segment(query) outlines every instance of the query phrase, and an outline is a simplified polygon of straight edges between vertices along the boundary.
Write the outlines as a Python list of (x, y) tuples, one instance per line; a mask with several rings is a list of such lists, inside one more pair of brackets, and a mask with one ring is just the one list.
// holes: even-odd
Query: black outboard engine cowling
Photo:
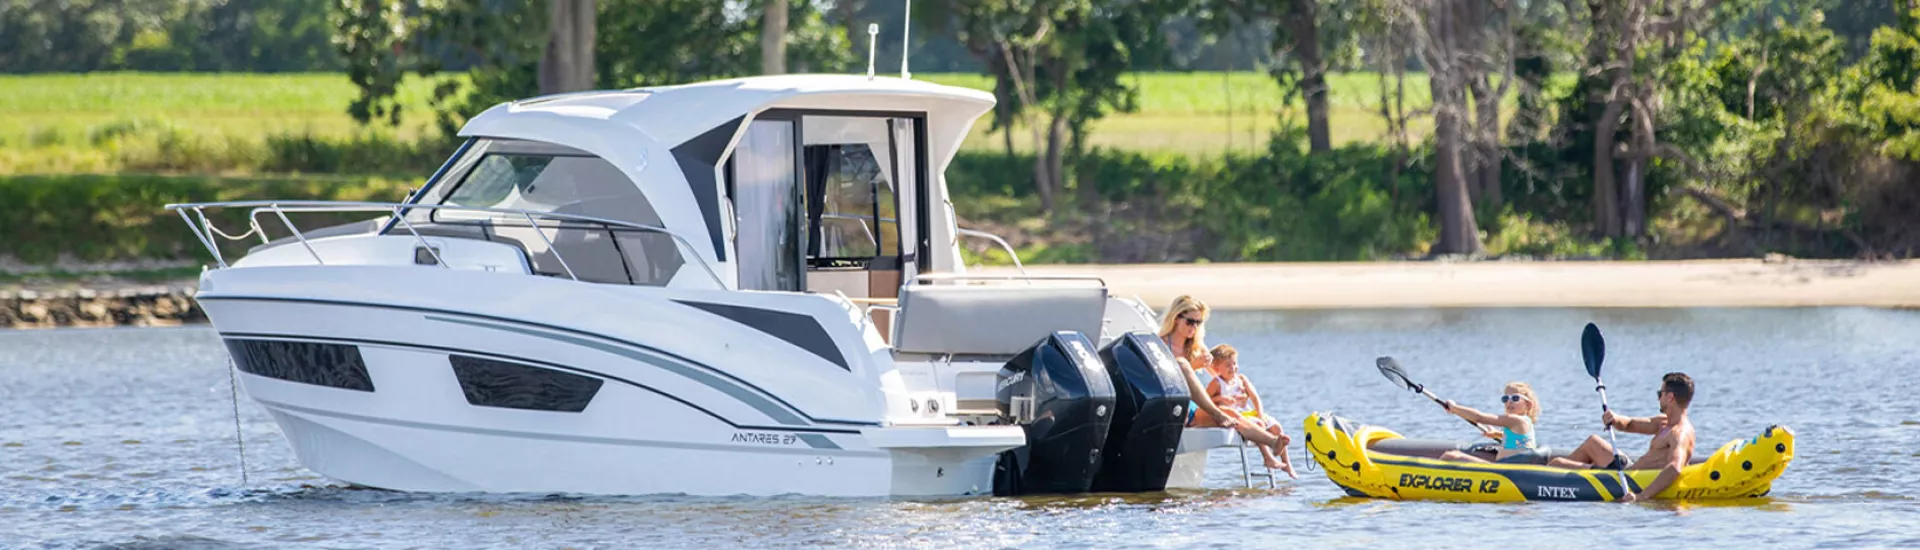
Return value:
[(1136, 332), (1120, 336), (1099, 353), (1116, 390), (1115, 411), (1100, 470), (1092, 490), (1099, 492), (1136, 492), (1164, 490), (1177, 452), (1191, 402), (1187, 383), (1166, 344), (1152, 333)]
[(999, 372), (996, 385), (996, 402), (1001, 415), (1024, 427), (1027, 445), (1001, 453), (994, 473), (994, 493), (1000, 496), (1088, 492), (1100, 467), (1113, 413), (1115, 396), (1112, 383), (1091, 342), (1077, 331), (1055, 332), (1013, 358)]

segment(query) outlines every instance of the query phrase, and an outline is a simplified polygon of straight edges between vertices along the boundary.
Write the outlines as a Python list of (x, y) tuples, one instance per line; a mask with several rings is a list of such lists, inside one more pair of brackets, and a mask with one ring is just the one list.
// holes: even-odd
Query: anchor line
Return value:
[(249, 485), (248, 469), (246, 463), (244, 441), (238, 409), (237, 390), (237, 377), (233, 372), (238, 369), (233, 359), (229, 357), (230, 401), (232, 405), (233, 418), (235, 429), (235, 439), (238, 452), (238, 460), (242, 477), (242, 487)]

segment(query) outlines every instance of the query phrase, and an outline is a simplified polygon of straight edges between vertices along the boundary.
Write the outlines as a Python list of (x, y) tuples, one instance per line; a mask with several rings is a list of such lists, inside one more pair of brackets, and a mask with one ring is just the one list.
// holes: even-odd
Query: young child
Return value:
[[(1496, 455), (1495, 461), (1500, 462), (1514, 461), (1527, 464), (1534, 459), (1537, 448), (1534, 428), (1540, 416), (1541, 408), (1536, 394), (1527, 383), (1515, 381), (1507, 384), (1503, 389), (1501, 400), (1503, 407), (1503, 414), (1490, 414), (1449, 401), (1443, 405), (1448, 412), (1480, 425), (1498, 428), (1497, 432), (1488, 432), (1487, 436), (1502, 442), (1502, 446)], [(1444, 460), (1482, 462), (1486, 460), (1458, 451), (1448, 451), (1439, 458)]]
[(1237, 350), (1229, 345), (1221, 344), (1211, 349), (1211, 365), (1214, 376), (1208, 387), (1209, 395), (1221, 409), (1241, 417), (1237, 428), (1245, 438), (1248, 432), (1265, 432), (1273, 435), (1278, 441), (1272, 446), (1259, 445), (1266, 467), (1281, 470), (1291, 478), (1298, 479), (1286, 449), (1291, 440), (1283, 431), (1279, 423), (1265, 413), (1261, 400), (1251, 381), (1240, 372), (1237, 359)]

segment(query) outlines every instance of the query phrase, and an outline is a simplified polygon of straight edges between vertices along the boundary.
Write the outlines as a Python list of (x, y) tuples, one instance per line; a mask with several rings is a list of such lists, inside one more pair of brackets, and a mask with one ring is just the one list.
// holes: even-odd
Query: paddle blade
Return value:
[(1588, 323), (1583, 330), (1581, 345), (1585, 367), (1589, 376), (1599, 380), (1605, 355), (1605, 342), (1598, 327), (1592, 323)]
[(1413, 384), (1397, 361), (1391, 357), (1383, 356), (1376, 359), (1376, 364), (1382, 375), (1402, 388), (1410, 390), (1413, 388)]

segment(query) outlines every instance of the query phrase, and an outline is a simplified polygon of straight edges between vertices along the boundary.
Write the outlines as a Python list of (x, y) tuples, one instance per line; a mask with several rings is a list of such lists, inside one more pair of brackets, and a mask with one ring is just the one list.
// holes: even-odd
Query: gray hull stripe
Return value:
[(841, 449), (841, 447), (834, 443), (826, 436), (821, 434), (803, 433), (797, 434), (798, 438), (816, 449)]
[(381, 418), (302, 407), (256, 397), (255, 400), (269, 407), (286, 411), (353, 421), (417, 429), (463, 433), (488, 436), (580, 443), (692, 450), (773, 454), (821, 455), (823, 451), (836, 456), (871, 457), (886, 456), (880, 452), (847, 451), (822, 434), (799, 434), (799, 439), (809, 445), (810, 449), (792, 449), (754, 445), (728, 445), (569, 435), (469, 427)]
[(792, 426), (810, 426), (807, 421), (770, 400), (714, 375), (681, 363), (673, 358), (643, 353), (635, 350), (583, 338), (516, 327), (434, 315), (426, 315), (427, 319), (443, 322), (500, 330), (569, 343), (628, 358), (658, 367), (721, 392), (753, 408), (780, 424)]

